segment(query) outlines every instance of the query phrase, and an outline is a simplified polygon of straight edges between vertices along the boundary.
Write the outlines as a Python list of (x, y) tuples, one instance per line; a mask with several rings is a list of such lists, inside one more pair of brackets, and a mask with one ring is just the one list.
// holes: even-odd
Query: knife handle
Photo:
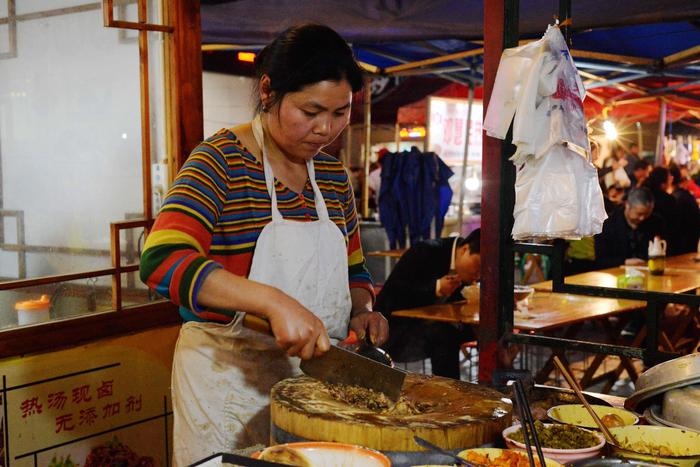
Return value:
[(243, 320), (243, 326), (251, 330), (268, 335), (273, 336), (273, 333), (269, 321), (249, 313), (245, 313)]

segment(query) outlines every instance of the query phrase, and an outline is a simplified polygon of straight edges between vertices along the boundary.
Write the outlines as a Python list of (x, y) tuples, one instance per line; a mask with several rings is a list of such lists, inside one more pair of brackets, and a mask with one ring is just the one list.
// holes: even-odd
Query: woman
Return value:
[[(372, 312), (373, 290), (361, 250), (354, 199), (345, 170), (337, 160), (319, 151), (334, 140), (349, 122), (352, 93), (362, 88), (361, 72), (347, 44), (333, 30), (321, 25), (307, 25), (288, 29), (261, 51), (256, 61), (258, 113), (251, 123), (220, 131), (195, 148), (172, 187), (143, 249), (141, 276), (148, 285), (177, 304), (185, 321), (177, 342), (173, 363), (174, 465), (186, 465), (217, 452), (269, 441), (269, 390), (275, 382), (298, 373), (298, 360), (317, 357), (329, 349), (330, 339), (343, 339), (350, 329), (380, 345), (387, 339), (388, 325), (380, 313)], [(259, 334), (242, 327), (243, 312), (269, 320), (274, 337)]]

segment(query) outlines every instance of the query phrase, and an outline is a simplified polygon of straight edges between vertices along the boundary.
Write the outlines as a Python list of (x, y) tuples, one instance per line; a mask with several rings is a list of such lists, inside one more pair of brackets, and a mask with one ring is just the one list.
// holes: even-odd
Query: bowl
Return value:
[(527, 298), (534, 293), (534, 288), (530, 286), (516, 285), (514, 288), (514, 302), (516, 303), (523, 300)]
[[(307, 459), (313, 466), (334, 467), (342, 467), (358, 465), (369, 467), (391, 467), (391, 462), (386, 456), (375, 450), (359, 446), (347, 444), (330, 442), (297, 442), (277, 445), (275, 447), (287, 448), (298, 452)], [(259, 459), (263, 451), (252, 454), (252, 458)]]
[[(597, 425), (585, 407), (585, 406), (577, 404), (559, 405), (551, 407), (547, 412), (548, 417), (556, 422), (573, 425), (584, 428), (594, 429), (598, 429)], [(639, 418), (633, 413), (624, 409), (597, 405), (590, 405), (601, 419), (606, 415), (611, 414), (617, 415), (621, 418), (624, 425), (635, 425), (639, 422)]]
[[(566, 463), (578, 460), (599, 456), (606, 443), (602, 434), (588, 430), (584, 430), (594, 435), (599, 441), (595, 446), (579, 449), (558, 449), (542, 447), (542, 451), (545, 457), (561, 463)], [(505, 429), (502, 433), (507, 446), (514, 449), (522, 451), (526, 451), (526, 444), (514, 440), (509, 436), (521, 429), (521, 425), (515, 425)], [(545, 427), (553, 426), (556, 424), (544, 424)]]
[[(462, 451), (458, 453), (458, 456), (468, 460), (469, 453), (473, 453), (479, 455), (488, 457), (490, 460), (494, 460), (504, 454), (504, 452), (515, 453), (518, 455), (522, 456), (525, 464), (529, 463), (527, 454), (512, 450), (493, 448), (476, 448)], [(561, 464), (545, 455), (545, 464), (549, 467), (560, 467)], [(536, 459), (537, 457), (536, 453), (534, 453)]]
[[(647, 425), (631, 426), (610, 428), (610, 432), (616, 438), (616, 444), (611, 446), (613, 453), (625, 457), (663, 463), (678, 466), (691, 467), (700, 461), (700, 433), (675, 428)], [(670, 454), (664, 453), (649, 454), (649, 447), (656, 448), (662, 447), (669, 450)]]

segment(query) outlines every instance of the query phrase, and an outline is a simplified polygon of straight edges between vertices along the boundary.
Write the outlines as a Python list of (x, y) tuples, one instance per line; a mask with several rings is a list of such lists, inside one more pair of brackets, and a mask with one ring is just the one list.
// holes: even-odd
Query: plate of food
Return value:
[[(458, 455), (474, 465), (485, 466), (514, 467), (525, 467), (529, 466), (528, 454), (509, 449), (487, 448), (475, 448), (461, 451)], [(545, 462), (547, 467), (558, 467), (562, 465), (545, 455)], [(540, 466), (539, 462), (535, 453), (535, 465)]]
[(253, 454), (252, 458), (301, 467), (342, 467), (360, 465), (364, 467), (391, 467), (391, 461), (381, 453), (375, 450), (359, 446), (347, 444), (330, 442), (296, 442), (271, 446), (262, 451)]
[(616, 441), (612, 448), (614, 455), (685, 467), (691, 467), (700, 462), (700, 433), (675, 428), (647, 425), (634, 425), (609, 429)]
[[(599, 433), (583, 429), (572, 425), (546, 424), (536, 420), (535, 427), (544, 456), (559, 462), (565, 463), (598, 456), (605, 445), (605, 438)], [(526, 447), (522, 430), (520, 425), (515, 425), (503, 430), (503, 436), (507, 446), (514, 449), (525, 451)], [(534, 442), (530, 443), (534, 446)]]
[[(590, 429), (598, 429), (597, 425), (585, 407), (586, 406), (575, 404), (553, 406), (547, 412), (548, 417), (557, 422)], [(606, 427), (613, 427), (631, 425), (635, 425), (639, 422), (639, 418), (633, 413), (624, 409), (597, 405), (590, 405)]]

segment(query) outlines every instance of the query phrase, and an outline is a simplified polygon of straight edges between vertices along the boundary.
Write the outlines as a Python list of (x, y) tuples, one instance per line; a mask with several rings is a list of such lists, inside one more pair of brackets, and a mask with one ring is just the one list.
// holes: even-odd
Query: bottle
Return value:
[(649, 242), (648, 253), (648, 266), (649, 270), (652, 275), (662, 275), (665, 269), (666, 255), (666, 241), (657, 236), (653, 240)]

